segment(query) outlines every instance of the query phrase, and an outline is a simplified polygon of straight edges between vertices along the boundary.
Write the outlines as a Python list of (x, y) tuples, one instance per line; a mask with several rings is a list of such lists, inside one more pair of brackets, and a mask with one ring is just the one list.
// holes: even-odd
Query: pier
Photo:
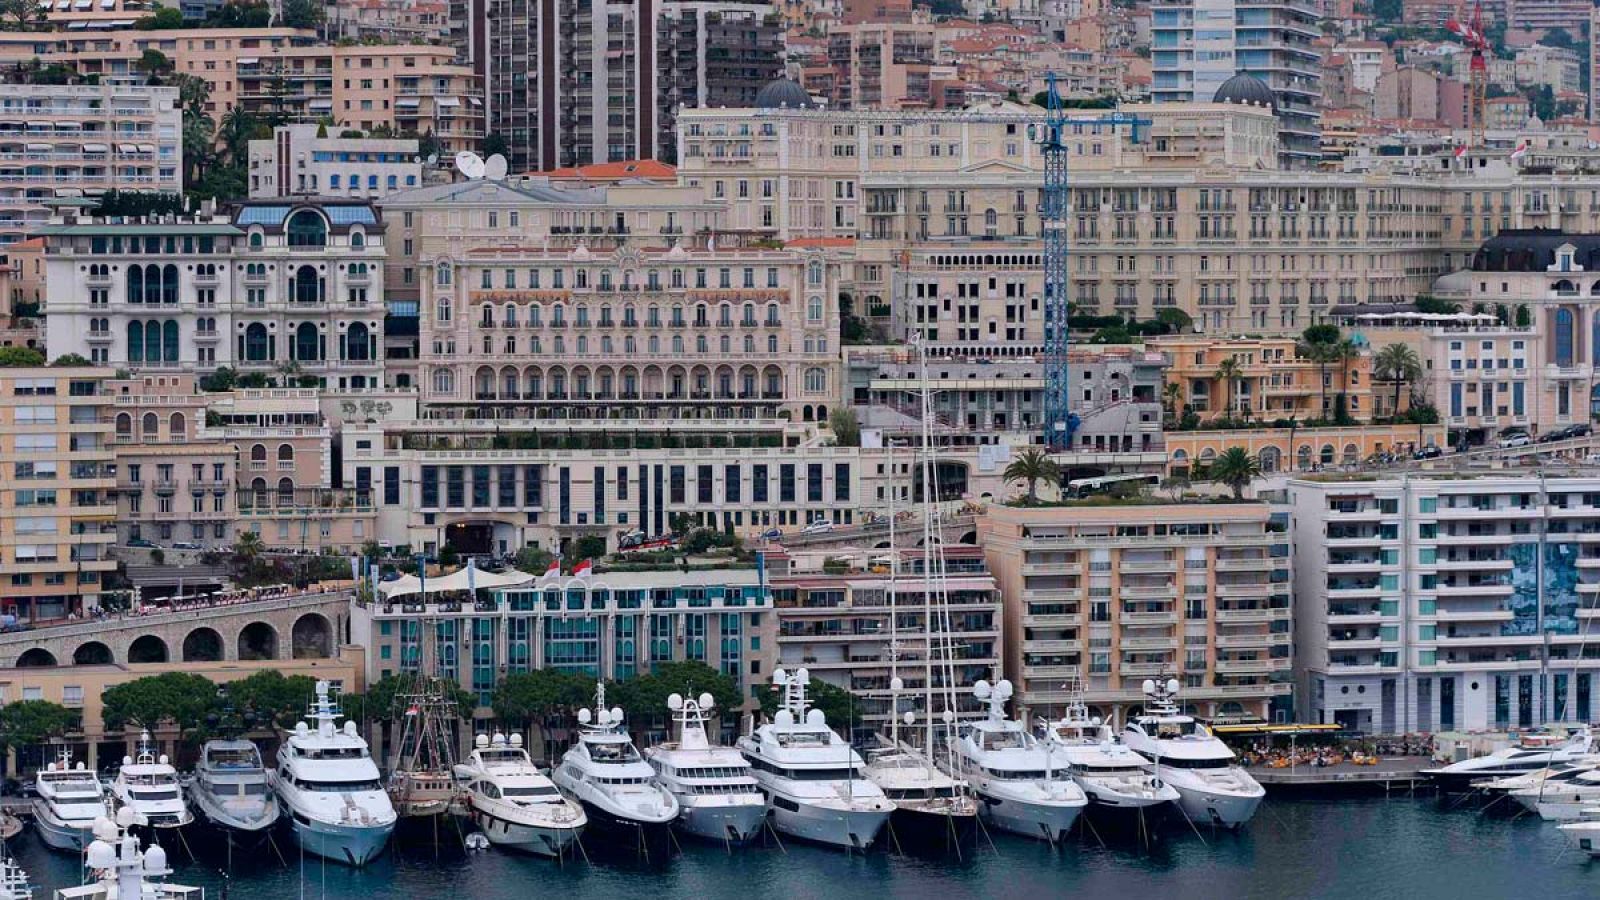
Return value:
[(1406, 756), (1379, 759), (1376, 765), (1358, 765), (1344, 762), (1326, 766), (1303, 765), (1282, 768), (1252, 767), (1247, 771), (1266, 788), (1366, 789), (1380, 789), (1387, 793), (1396, 791), (1408, 793), (1430, 785), (1421, 772), (1440, 764), (1427, 757)]

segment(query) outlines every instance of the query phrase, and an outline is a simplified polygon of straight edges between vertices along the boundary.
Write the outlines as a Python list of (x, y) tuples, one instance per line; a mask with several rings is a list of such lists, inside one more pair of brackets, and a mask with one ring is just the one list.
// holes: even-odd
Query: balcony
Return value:
[(1290, 615), (1290, 610), (1286, 608), (1270, 609), (1272, 608), (1234, 609), (1220, 608), (1215, 611), (1214, 616), (1219, 623), (1251, 623), (1287, 620)]

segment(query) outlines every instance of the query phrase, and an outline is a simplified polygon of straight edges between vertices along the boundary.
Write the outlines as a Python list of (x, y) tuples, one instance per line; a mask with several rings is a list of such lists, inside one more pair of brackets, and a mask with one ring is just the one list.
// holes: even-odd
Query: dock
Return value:
[(1357, 765), (1346, 763), (1324, 766), (1297, 766), (1286, 768), (1252, 767), (1247, 771), (1262, 785), (1269, 788), (1345, 789), (1366, 789), (1408, 793), (1430, 786), (1428, 780), (1420, 773), (1439, 764), (1427, 757), (1380, 758), (1376, 765)]

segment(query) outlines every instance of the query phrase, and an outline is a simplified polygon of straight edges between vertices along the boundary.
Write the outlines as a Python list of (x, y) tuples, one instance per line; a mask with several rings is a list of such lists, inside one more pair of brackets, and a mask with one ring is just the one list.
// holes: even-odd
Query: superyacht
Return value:
[(739, 740), (737, 747), (751, 766), (766, 798), (772, 825), (780, 833), (825, 844), (860, 850), (868, 849), (880, 836), (895, 806), (876, 785), (863, 777), (861, 757), (827, 725), (823, 711), (809, 708), (806, 690), (811, 677), (804, 667), (791, 676), (781, 668), (773, 673), (773, 683), (784, 691), (784, 704), (770, 721)]
[(1045, 725), (1047, 741), (1061, 752), (1070, 768), (1073, 778), (1088, 798), (1090, 815), (1123, 814), (1142, 823), (1152, 814), (1158, 814), (1180, 799), (1177, 790), (1148, 771), (1144, 758), (1116, 740), (1110, 728), (1097, 717), (1092, 718), (1080, 695), (1075, 695), (1067, 705), (1065, 717)]
[(566, 751), (551, 778), (561, 790), (581, 803), (593, 830), (607, 832), (618, 845), (630, 845), (644, 858), (664, 859), (671, 849), (670, 825), (680, 812), (675, 796), (655, 781), (655, 771), (643, 760), (623, 726), (622, 708), (606, 709), (604, 684), (597, 684), (595, 709), (579, 709), (580, 730), (577, 742)]
[(701, 838), (733, 844), (748, 842), (759, 834), (766, 817), (766, 804), (749, 763), (736, 748), (712, 745), (707, 734), (706, 719), (714, 705), (710, 693), (687, 698), (675, 693), (668, 697), (668, 706), (677, 725), (677, 740), (646, 749), (643, 754), (656, 773), (657, 781), (676, 797), (681, 811), (675, 825), (683, 832)]
[(977, 795), (981, 815), (989, 824), (1014, 834), (1058, 842), (1068, 833), (1088, 803), (1083, 789), (1073, 780), (1064, 760), (1048, 742), (1039, 742), (1020, 722), (1006, 718), (1005, 703), (1013, 695), (1013, 684), (1005, 679), (994, 684), (980, 679), (973, 687), (973, 695), (988, 706), (987, 718), (968, 724), (954, 746), (951, 763), (955, 774), (967, 780)]
[(466, 763), (454, 765), (455, 780), (465, 786), (465, 801), (470, 818), (491, 844), (544, 856), (561, 858), (578, 840), (588, 821), (580, 804), (563, 796), (551, 780), (532, 762), (519, 734), (505, 735), (497, 732), (492, 737), (479, 733)]
[(124, 758), (109, 789), (116, 809), (126, 808), (133, 810), (135, 825), (156, 829), (180, 828), (193, 820), (178, 773), (164, 754), (158, 756), (154, 749), (149, 731), (141, 731), (136, 756)]
[(306, 852), (354, 866), (366, 865), (382, 851), (395, 828), (397, 817), (365, 742), (358, 734), (354, 721), (346, 721), (342, 730), (335, 727), (340, 714), (329, 697), (330, 685), (326, 680), (316, 682), (316, 699), (309, 714), (314, 727), (301, 720), (277, 751), (277, 769), (272, 775), (273, 786), (291, 823), (295, 839)]
[(271, 788), (259, 749), (252, 741), (238, 739), (218, 739), (205, 742), (190, 787), (191, 800), (200, 818), (222, 832), (231, 841), (253, 843), (269, 836), (271, 828), (279, 819), (279, 804)]
[(1587, 724), (1574, 728), (1565, 735), (1546, 730), (1531, 732), (1522, 736), (1511, 746), (1487, 755), (1457, 762), (1440, 768), (1425, 770), (1421, 773), (1442, 791), (1466, 791), (1482, 781), (1529, 773), (1555, 766), (1579, 762), (1591, 752), (1592, 734)]
[(1144, 710), (1134, 716), (1123, 729), (1123, 743), (1150, 762), (1154, 776), (1177, 790), (1179, 810), (1192, 822), (1208, 823), (1230, 828), (1240, 827), (1252, 818), (1266, 791), (1238, 765), (1234, 753), (1204, 725), (1180, 711), (1175, 702), (1180, 687), (1175, 678), (1163, 682), (1146, 680), (1143, 687), (1147, 700)]
[(107, 798), (104, 785), (80, 762), (73, 764), (69, 750), (62, 748), (57, 762), (50, 763), (38, 772), (35, 782), (36, 796), (32, 803), (35, 826), (42, 840), (53, 849), (81, 852), (93, 839), (92, 829), (96, 819), (107, 814)]

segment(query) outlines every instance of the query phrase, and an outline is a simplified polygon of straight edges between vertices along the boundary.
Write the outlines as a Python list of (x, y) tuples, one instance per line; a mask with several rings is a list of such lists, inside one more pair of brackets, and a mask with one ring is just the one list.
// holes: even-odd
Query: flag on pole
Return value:
[(586, 559), (575, 565), (573, 569), (572, 574), (576, 577), (590, 577), (592, 574), (593, 564), (591, 559)]
[(546, 570), (543, 577), (547, 579), (560, 576), (560, 560), (558, 556), (552, 560)]
[(1510, 155), (1510, 160), (1518, 160), (1527, 154), (1529, 147), (1528, 143), (1524, 140), (1517, 145)]
[(1456, 160), (1464, 158), (1467, 152), (1467, 147), (1464, 145), (1460, 145), (1455, 150), (1453, 155)]

